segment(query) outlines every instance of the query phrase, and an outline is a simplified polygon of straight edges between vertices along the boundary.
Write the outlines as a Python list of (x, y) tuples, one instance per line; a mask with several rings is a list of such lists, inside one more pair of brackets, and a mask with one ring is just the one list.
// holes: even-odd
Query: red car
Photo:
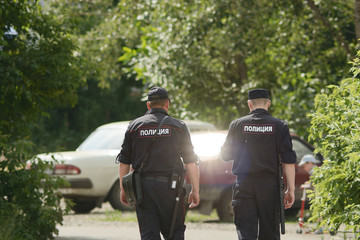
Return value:
[[(201, 160), (200, 171), (200, 204), (198, 208), (199, 212), (203, 214), (210, 214), (214, 208), (215, 208), (221, 221), (231, 221), (233, 218), (233, 213), (231, 205), (232, 195), (232, 186), (236, 179), (236, 177), (231, 173), (232, 162), (224, 162), (220, 160), (220, 149), (224, 142), (228, 131), (212, 131), (210, 132), (200, 132), (192, 133), (191, 136), (195, 151)], [(299, 188), (305, 181), (309, 180), (309, 175), (304, 169), (296, 165), (296, 176), (295, 183), (296, 187), (295, 194), (296, 200), (292, 208), (286, 211), (289, 214), (297, 213), (301, 206), (302, 189)], [(293, 148), (297, 155), (298, 164), (302, 157), (307, 154), (313, 154), (314, 148), (309, 144), (304, 141), (292, 133), (292, 138)]]

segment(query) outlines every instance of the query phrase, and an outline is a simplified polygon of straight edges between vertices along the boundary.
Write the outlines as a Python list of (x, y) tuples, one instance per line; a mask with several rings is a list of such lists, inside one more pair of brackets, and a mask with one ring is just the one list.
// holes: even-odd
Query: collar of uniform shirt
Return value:
[(262, 108), (258, 108), (250, 112), (250, 114), (257, 113), (263, 113), (270, 114), (268, 111)]
[(153, 108), (149, 110), (148, 110), (145, 115), (150, 114), (158, 113), (162, 113), (168, 115), (166, 111), (164, 109), (160, 108)]

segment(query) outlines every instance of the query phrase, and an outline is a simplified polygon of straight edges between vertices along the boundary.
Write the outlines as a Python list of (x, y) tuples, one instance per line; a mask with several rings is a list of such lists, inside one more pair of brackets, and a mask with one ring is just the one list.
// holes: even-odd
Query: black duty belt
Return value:
[(169, 177), (161, 176), (142, 176), (142, 179), (146, 180), (150, 180), (154, 181), (167, 183), (169, 181)]

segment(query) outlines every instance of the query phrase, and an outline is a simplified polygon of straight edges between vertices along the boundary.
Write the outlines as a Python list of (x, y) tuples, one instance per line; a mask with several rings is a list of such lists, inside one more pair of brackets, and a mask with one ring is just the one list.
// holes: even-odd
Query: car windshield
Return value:
[(190, 132), (210, 131), (215, 131), (216, 129), (215, 125), (211, 124), (211, 123), (199, 121), (189, 120), (184, 120), (185, 123)]
[(110, 150), (108, 149), (120, 150), (121, 146), (122, 145), (125, 132), (125, 129), (113, 128), (101, 128), (96, 130), (90, 135), (86, 139), (78, 148), (78, 150), (102, 150), (100, 149), (106, 150), (104, 149)]
[(297, 157), (297, 162), (299, 163), (301, 159), (304, 155), (310, 154), (313, 155), (313, 151), (308, 147), (304, 144), (299, 141), (300, 140), (292, 139), (293, 149), (296, 153)]
[(226, 133), (224, 132), (203, 132), (205, 133), (200, 133), (192, 134), (191, 136), (191, 140), (193, 144), (195, 153), (200, 157), (206, 157), (204, 158), (214, 157), (218, 156), (220, 152), (221, 148), (221, 147), (225, 141), (226, 137)]
[[(191, 138), (194, 148), (195, 153), (200, 157), (207, 158), (218, 156), (220, 152), (221, 148), (225, 141), (226, 137), (226, 132), (216, 131), (208, 132), (197, 133), (191, 134)], [(293, 149), (296, 153), (298, 163), (304, 155), (309, 154), (313, 154), (313, 150), (300, 141), (296, 139), (292, 139)]]
[[(128, 123), (127, 121), (124, 127), (102, 127), (97, 129), (87, 137), (83, 143), (79, 146), (77, 150), (108, 150), (120, 150)], [(206, 131), (212, 130), (216, 129), (214, 125), (206, 122), (194, 121), (185, 121), (188, 127), (191, 132)]]

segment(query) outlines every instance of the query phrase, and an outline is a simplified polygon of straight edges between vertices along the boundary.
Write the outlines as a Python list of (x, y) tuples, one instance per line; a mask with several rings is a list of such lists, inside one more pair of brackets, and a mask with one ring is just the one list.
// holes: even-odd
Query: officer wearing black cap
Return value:
[(234, 221), (237, 229), (238, 239), (260, 240), (269, 240), (280, 239), (279, 224), (280, 221), (279, 180), (278, 174), (279, 164), (278, 156), (280, 155), (287, 181), (287, 191), (284, 197), (284, 203), (285, 209), (290, 207), (294, 204), (295, 176), (295, 171), (296, 155), (292, 148), (291, 138), (287, 124), (283, 121), (273, 117), (269, 114), (268, 109), (271, 103), (269, 99), (269, 92), (265, 89), (255, 89), (248, 92), (248, 106), (251, 112), (248, 115), (235, 120), (230, 125), (227, 137), (221, 151), (221, 158), (225, 161), (233, 161), (232, 173), (237, 177), (233, 190), (233, 199)]
[[(123, 176), (129, 173), (130, 165), (135, 169), (140, 168), (143, 162), (141, 174), (142, 176), (143, 200), (136, 208), (141, 238), (143, 240), (160, 240), (160, 232), (166, 240), (167, 240), (169, 235), (174, 209), (175, 199), (177, 192), (171, 185), (171, 177), (174, 173), (174, 170), (180, 174), (183, 169), (183, 163), (185, 164), (192, 186), (188, 201), (190, 208), (196, 207), (199, 203), (199, 176), (198, 159), (193, 150), (189, 132), (184, 122), (171, 117), (167, 114), (170, 101), (166, 89), (159, 87), (152, 87), (148, 93), (148, 97), (147, 106), (149, 110), (145, 115), (134, 120), (129, 124), (119, 156), (120, 166), (119, 173), (121, 189)], [(183, 240), (185, 228), (184, 222), (185, 207), (182, 199), (179, 209), (172, 239), (177, 240)], [(120, 196), (122, 203), (127, 204), (126, 198), (122, 188)], [(158, 128), (159, 124), (165, 116), (168, 116), (159, 129)], [(143, 161), (147, 153), (148, 155), (145, 162)], [(183, 162), (180, 161), (179, 167), (179, 156)], [(156, 141), (153, 141), (156, 133)]]

